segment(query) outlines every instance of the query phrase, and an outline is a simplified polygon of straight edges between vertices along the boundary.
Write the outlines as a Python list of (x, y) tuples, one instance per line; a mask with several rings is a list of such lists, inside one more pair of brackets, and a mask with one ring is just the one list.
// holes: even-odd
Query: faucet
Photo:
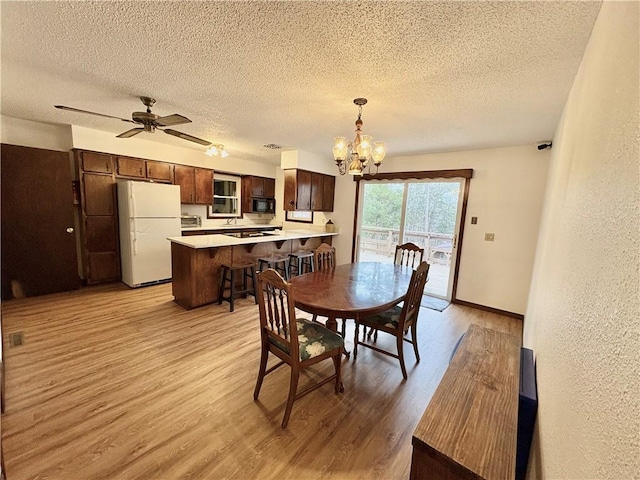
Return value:
[(231, 225), (232, 222), (237, 225), (237, 218), (228, 218), (226, 221), (226, 225)]

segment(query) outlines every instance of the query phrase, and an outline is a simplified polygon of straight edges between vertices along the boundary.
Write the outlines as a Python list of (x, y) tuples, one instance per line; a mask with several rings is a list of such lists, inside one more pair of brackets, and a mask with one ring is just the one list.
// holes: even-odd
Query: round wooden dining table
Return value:
[(337, 332), (336, 318), (357, 319), (383, 312), (404, 299), (414, 270), (409, 267), (375, 262), (364, 262), (340, 265), (330, 270), (312, 272), (291, 278), (296, 308), (309, 313), (327, 317), (326, 327)]

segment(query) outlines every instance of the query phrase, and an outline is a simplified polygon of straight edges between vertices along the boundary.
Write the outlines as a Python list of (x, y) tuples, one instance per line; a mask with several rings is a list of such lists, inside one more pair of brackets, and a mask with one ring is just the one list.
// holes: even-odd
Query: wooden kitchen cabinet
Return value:
[(101, 173), (113, 173), (113, 165), (112, 158), (110, 155), (84, 151), (80, 153), (82, 170), (87, 171)]
[(182, 204), (195, 204), (195, 168), (193, 167), (181, 165), (175, 165), (174, 176), (174, 184), (179, 185), (181, 190), (180, 197)]
[(253, 209), (252, 198), (275, 198), (275, 179), (255, 176), (244, 176), (242, 179), (242, 213), (252, 213)]
[(84, 211), (85, 215), (113, 215), (116, 213), (115, 202), (115, 188), (113, 176), (88, 173), (83, 173), (83, 182), (84, 190), (83, 194), (84, 204)]
[(334, 212), (335, 181), (335, 177), (330, 175), (323, 175), (323, 189), (322, 206), (321, 210), (325, 212)]
[(87, 216), (85, 219), (85, 230), (86, 240), (85, 245), (88, 252), (113, 252), (118, 250), (118, 233), (117, 220), (115, 216)]
[(308, 171), (297, 169), (284, 170), (284, 206), (285, 210), (333, 211), (333, 199), (335, 187), (335, 177)]
[(146, 178), (146, 161), (142, 159), (133, 158), (125, 157), (117, 157), (117, 169), (118, 175), (126, 177), (131, 177)]
[(213, 170), (181, 165), (175, 165), (174, 176), (174, 184), (180, 185), (181, 189), (181, 203), (186, 204), (190, 204), (211, 205), (213, 198), (213, 178), (214, 172)]
[(209, 169), (195, 168), (194, 174), (195, 176), (195, 204), (202, 205), (211, 205), (213, 201), (213, 181), (214, 171)]
[(146, 177), (149, 179), (171, 183), (172, 183), (173, 179), (173, 164), (163, 162), (151, 161), (146, 161)]

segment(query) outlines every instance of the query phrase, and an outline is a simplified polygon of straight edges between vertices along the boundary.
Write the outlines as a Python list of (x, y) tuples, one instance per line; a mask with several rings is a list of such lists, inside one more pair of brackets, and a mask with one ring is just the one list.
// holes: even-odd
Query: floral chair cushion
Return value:
[(384, 326), (390, 328), (397, 328), (399, 323), (399, 318), (403, 308), (397, 305), (381, 313), (374, 315), (365, 319), (366, 322), (370, 324), (376, 324)]
[[(300, 360), (304, 361), (315, 357), (327, 351), (344, 346), (344, 341), (342, 337), (323, 326), (306, 319), (297, 319), (297, 325), (299, 348)], [(287, 353), (290, 353), (288, 346), (270, 336), (269, 341), (276, 346)]]

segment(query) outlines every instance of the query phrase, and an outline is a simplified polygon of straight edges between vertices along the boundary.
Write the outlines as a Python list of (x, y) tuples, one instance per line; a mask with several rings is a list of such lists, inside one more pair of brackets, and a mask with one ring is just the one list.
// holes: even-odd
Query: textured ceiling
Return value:
[[(118, 134), (134, 126), (117, 120), (53, 109), (55, 103), (126, 118), (144, 108), (137, 96), (144, 95), (158, 99), (153, 111), (161, 116), (180, 112), (194, 122), (174, 128), (226, 146), (232, 157), (276, 163), (280, 154), (262, 147), (267, 142), (331, 157), (332, 137), (339, 135), (352, 139), (357, 111), (352, 99), (365, 96), (370, 101), (363, 109), (364, 132), (387, 143), (388, 156), (535, 143), (552, 138), (600, 6), (600, 2), (537, 1), (525, 2), (393, 2), (297, 1), (189, 2), (185, 1), (1, 2), (1, 114), (48, 123), (78, 125)], [(143, 138), (203, 150), (201, 146), (157, 132)]]

